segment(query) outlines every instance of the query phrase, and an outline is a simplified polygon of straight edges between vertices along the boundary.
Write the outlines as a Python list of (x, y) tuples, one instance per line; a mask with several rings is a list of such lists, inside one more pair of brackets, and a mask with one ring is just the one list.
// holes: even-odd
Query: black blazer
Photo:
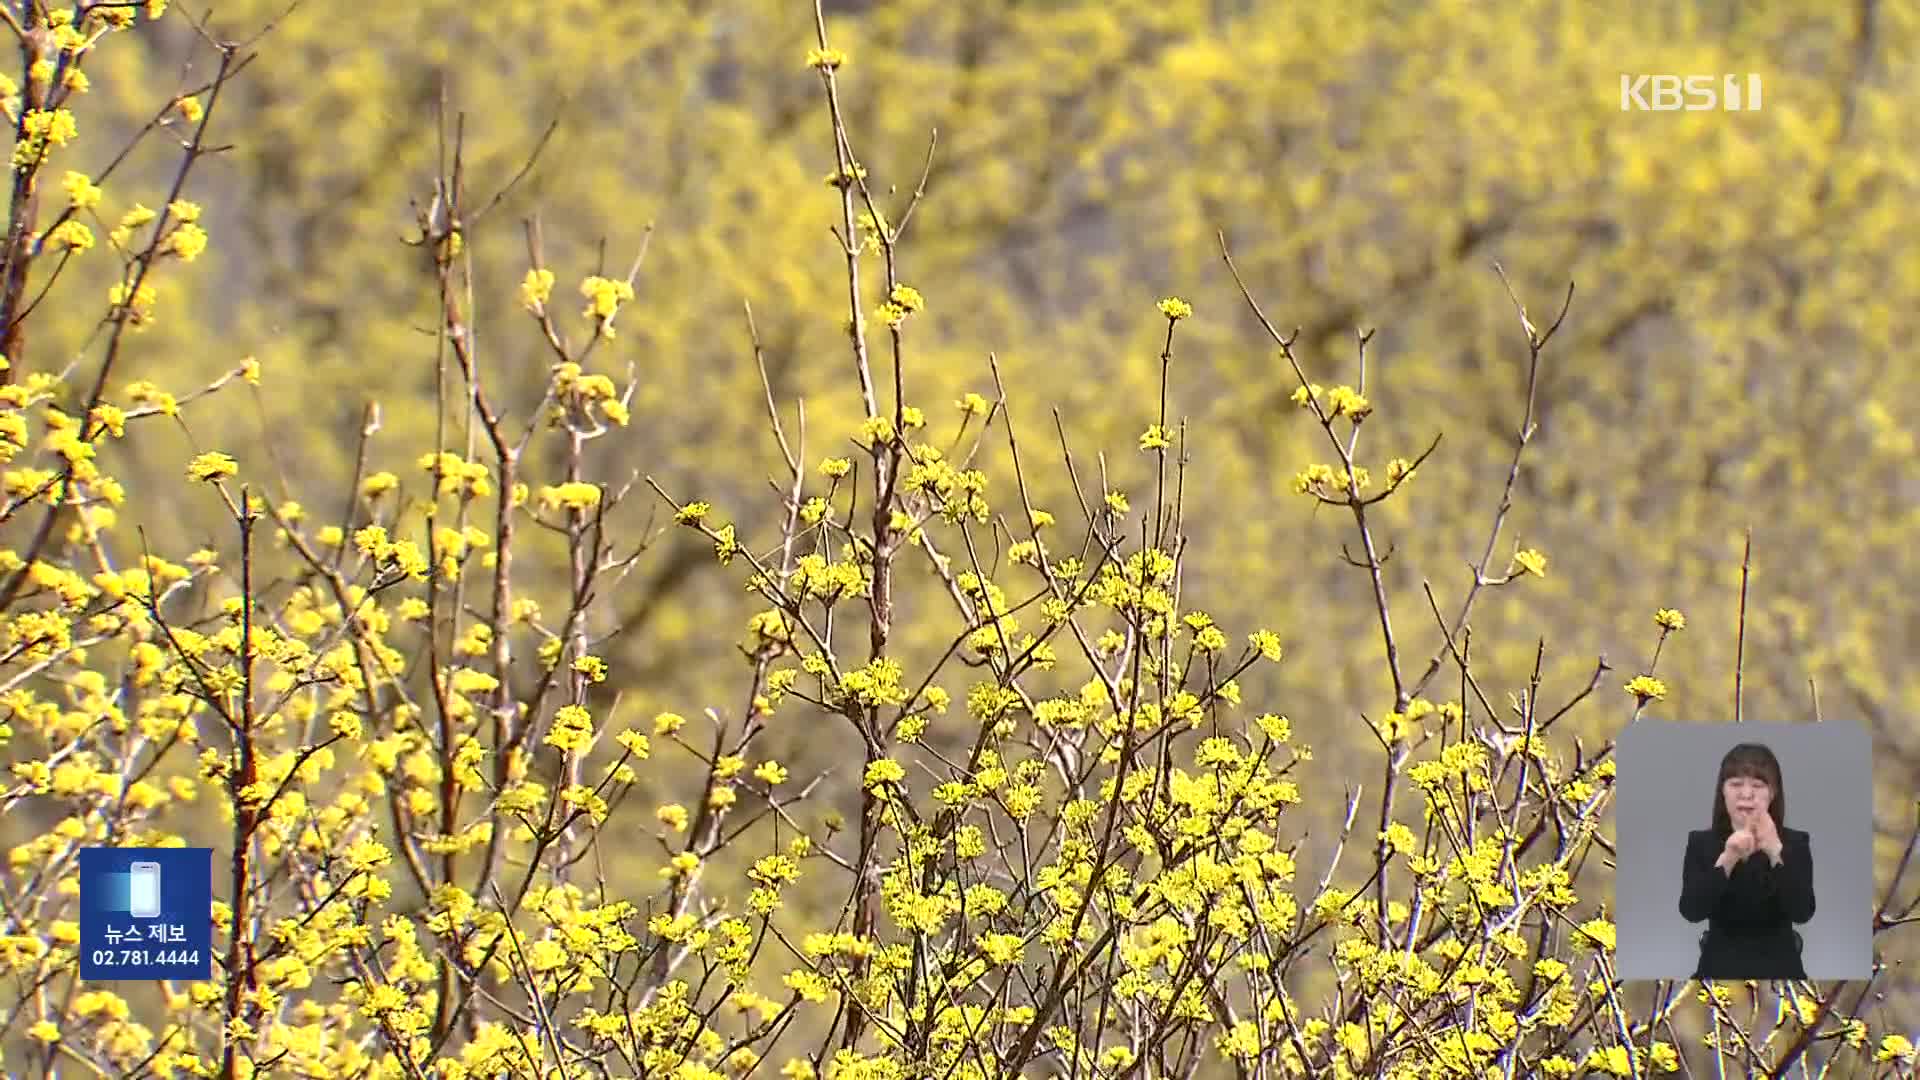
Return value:
[(1707, 921), (1708, 929), (1702, 936), (1696, 979), (1806, 979), (1801, 956), (1802, 942), (1792, 925), (1808, 923), (1815, 911), (1812, 856), (1808, 832), (1781, 827), (1782, 861), (1778, 867), (1757, 850), (1735, 865), (1730, 874), (1715, 867), (1730, 832), (1708, 829), (1688, 833), (1679, 912), (1689, 922)]

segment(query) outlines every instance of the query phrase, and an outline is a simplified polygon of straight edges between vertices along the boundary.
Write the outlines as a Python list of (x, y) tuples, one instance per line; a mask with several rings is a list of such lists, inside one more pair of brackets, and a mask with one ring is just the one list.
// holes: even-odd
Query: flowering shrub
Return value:
[[(1179, 419), (1182, 325), (1214, 315), (1177, 296), (1158, 303), (1158, 399), (1140, 411), (1149, 485), (1128, 493), (1065, 438), (1047, 452), (1017, 437), (1012, 414), (1039, 407), (1003, 384), (959, 399), (953, 436), (913, 399), (915, 331), (941, 307), (937, 282), (908, 282), (905, 257), (926, 183), (883, 190), (845, 119), (840, 79), (857, 61), (819, 32), (807, 54), (832, 128), (830, 197), (848, 297), (847, 352), (865, 419), (819, 444), (762, 373), (770, 432), (784, 462), (774, 530), (745, 528), (746, 511), (646, 477), (595, 476), (587, 450), (651, 421), (633, 405), (641, 376), (602, 374), (640, 277), (546, 265), (537, 239), (515, 297), (481, 290), (467, 240), (498, 203), (472, 194), (458, 137), (407, 242), (437, 309), (439, 431), (413, 458), (428, 493), (368, 464), (382, 417), (367, 411), (341, 515), (323, 518), (268, 482), (266, 458), (243, 447), (202, 448), (180, 464), (177, 488), (128, 489), (101, 458), (269, 376), (254, 359), (179, 397), (125, 367), (124, 343), (167, 315), (166, 286), (219, 246), (190, 197), (222, 93), (254, 54), (215, 39), (218, 72), (139, 132), (178, 144), (178, 172), (152, 210), (113, 175), (69, 169), (86, 56), (170, 13), (155, 0), (11, 15), (29, 60), (27, 85), (6, 88), (15, 134), (16, 200), (6, 258), (0, 581), (9, 816), (36, 834), (11, 847), (2, 885), (8, 1074), (443, 1078), (781, 1075), (790, 1077), (1555, 1076), (1676, 1072), (1702, 1036), (1733, 1062), (1772, 1069), (1817, 1053), (1859, 1076), (1912, 1068), (1915, 1050), (1895, 1026), (1862, 1012), (1863, 989), (1790, 986), (1767, 1017), (1740, 1010), (1761, 987), (1621, 986), (1601, 878), (1611, 751), (1567, 746), (1559, 725), (1576, 710), (1661, 701), (1660, 650), (1688, 621), (1663, 607), (1647, 665), (1624, 678), (1603, 661), (1565, 702), (1541, 701), (1539, 677), (1505, 709), (1472, 664), (1471, 615), (1481, 597), (1551, 573), (1546, 554), (1505, 540), (1542, 359), (1573, 298), (1538, 323), (1510, 287), (1527, 358), (1523, 419), (1483, 553), (1453, 605), (1426, 596), (1444, 645), (1418, 664), (1400, 646), (1377, 508), (1419, 482), (1437, 448), (1374, 447), (1364, 333), (1353, 380), (1319, 386), (1243, 282), (1248, 307), (1299, 384), (1292, 400), (1325, 435), (1327, 458), (1298, 464), (1294, 493), (1352, 523), (1345, 559), (1369, 585), (1390, 697), (1358, 717), (1380, 749), (1376, 778), (1345, 784), (1345, 827), (1324, 866), (1303, 860), (1297, 807), (1337, 795), (1284, 708), (1247, 691), (1257, 669), (1289, 660), (1275, 629), (1224, 626), (1183, 590), (1206, 471)], [(628, 500), (655, 500), (760, 606), (745, 627), (745, 685), (647, 717), (624, 716), (605, 642), (609, 593), (658, 538), (626, 536), (610, 514)], [(210, 845), (216, 852), (215, 979), (193, 985), (85, 983), (77, 979), (77, 850), (99, 845)], [(36, 355), (25, 332), (41, 303), (101, 304), (62, 280), (71, 260), (111, 260), (117, 276), (85, 364)], [(500, 390), (475, 314), (516, 304), (549, 374), (530, 401)], [(826, 790), (766, 750), (776, 729), (798, 725), (851, 762), (854, 820), (816, 809)], [(225, 530), (198, 551), (153, 550), (129, 507), (213, 507)], [(609, 869), (648, 833), (661, 845), (652, 883)], [(1031, 477), (1056, 466), (1071, 476), (1073, 506), (1036, 506)], [(945, 651), (923, 658), (899, 642), (905, 618), (943, 627)], [(524, 565), (554, 559), (559, 591), (522, 587)], [(1902, 927), (1894, 882), (1878, 929)]]

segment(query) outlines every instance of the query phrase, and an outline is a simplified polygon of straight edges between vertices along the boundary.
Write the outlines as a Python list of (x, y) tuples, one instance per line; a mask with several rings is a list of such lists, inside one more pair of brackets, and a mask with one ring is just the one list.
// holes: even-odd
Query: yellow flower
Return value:
[(1176, 297), (1167, 297), (1158, 303), (1158, 310), (1171, 321), (1177, 321), (1191, 317), (1193, 313), (1191, 305), (1183, 299)]
[(151, 282), (144, 282), (135, 290), (131, 290), (123, 283), (113, 285), (109, 290), (109, 302), (116, 308), (125, 308), (129, 325), (136, 327), (144, 327), (151, 323), (155, 304), (157, 300), (157, 290)]
[(48, 149), (65, 146), (77, 136), (77, 124), (73, 114), (66, 107), (51, 110), (37, 109), (26, 112), (20, 123), (20, 135), (14, 148), (13, 163), (16, 168), (28, 168), (38, 164)]
[(68, 248), (77, 252), (91, 249), (95, 243), (93, 234), (88, 226), (78, 220), (69, 218), (50, 232), (44, 241), (47, 245)]
[(1897, 1034), (1886, 1034), (1881, 1040), (1875, 1056), (1876, 1061), (1899, 1061), (1910, 1064), (1914, 1061), (1916, 1053), (1914, 1044), (1905, 1036)]
[(1513, 557), (1513, 561), (1518, 573), (1526, 573), (1544, 577), (1547, 565), (1547, 556), (1535, 549), (1520, 549)]
[(1612, 923), (1603, 918), (1595, 918), (1577, 927), (1582, 938), (1577, 939), (1577, 943), (1588, 948), (1596, 948), (1605, 951), (1612, 951), (1616, 945), (1616, 931)]
[(382, 844), (370, 838), (362, 838), (347, 847), (343, 855), (348, 867), (357, 871), (372, 871), (386, 866), (391, 860), (391, 852)]
[(188, 466), (187, 473), (190, 479), (201, 482), (210, 482), (235, 475), (238, 469), (236, 461), (227, 454), (219, 452), (208, 452), (196, 456)]
[(1657, 611), (1654, 618), (1656, 625), (1669, 632), (1675, 632), (1685, 629), (1686, 621), (1683, 613), (1676, 609), (1662, 608)]
[(1384, 841), (1389, 849), (1402, 855), (1411, 855), (1418, 846), (1418, 841), (1409, 827), (1399, 822), (1395, 822), (1378, 834), (1380, 839)]
[(361, 491), (363, 496), (370, 500), (397, 488), (399, 483), (397, 476), (390, 472), (383, 471), (375, 473), (362, 482)]
[(1661, 680), (1649, 675), (1639, 675), (1628, 681), (1625, 687), (1627, 692), (1644, 701), (1650, 699), (1657, 700), (1664, 699), (1668, 691), (1666, 684)]
[(555, 276), (552, 271), (544, 269), (529, 269), (521, 285), (521, 300), (524, 307), (535, 314), (539, 314), (550, 297), (555, 283)]
[(565, 509), (577, 511), (585, 511), (598, 505), (601, 500), (601, 489), (597, 485), (584, 482), (569, 482), (556, 486), (542, 486), (539, 496), (544, 507), (550, 510)]
[(104, 403), (96, 407), (91, 415), (94, 422), (100, 428), (116, 438), (124, 436), (126, 417), (124, 410), (112, 405)]
[(1255, 722), (1263, 734), (1273, 741), (1283, 743), (1289, 741), (1291, 732), (1290, 721), (1287, 717), (1269, 713), (1258, 716)]
[(890, 302), (909, 313), (917, 313), (924, 309), (925, 303), (921, 294), (913, 288), (905, 285), (896, 285), (890, 292)]
[(61, 185), (76, 210), (88, 210), (98, 206), (103, 194), (100, 188), (94, 185), (87, 174), (76, 171), (67, 171)]
[(1587, 1068), (1617, 1076), (1626, 1077), (1632, 1074), (1631, 1059), (1628, 1049), (1624, 1046), (1616, 1045), (1594, 1048), (1589, 1053), (1584, 1063)]
[(869, 764), (865, 773), (864, 786), (871, 790), (898, 783), (906, 777), (905, 767), (892, 759), (882, 758)]
[(1372, 407), (1368, 399), (1349, 386), (1342, 385), (1334, 387), (1328, 394), (1328, 399), (1331, 405), (1331, 416), (1345, 416), (1357, 422), (1363, 419), (1372, 412)]
[(207, 234), (201, 226), (187, 221), (174, 228), (163, 251), (176, 255), (184, 262), (193, 262), (207, 247)]
[(1023, 938), (1016, 934), (995, 932), (981, 935), (977, 942), (981, 951), (991, 963), (998, 965), (1007, 965), (1016, 963), (1021, 959), (1024, 948)]
[(632, 286), (626, 282), (595, 275), (585, 279), (580, 286), (580, 292), (589, 302), (582, 315), (604, 321), (612, 318), (621, 303), (633, 300), (635, 295)]
[(568, 705), (557, 710), (553, 720), (553, 725), (543, 742), (559, 749), (564, 753), (583, 753), (592, 747), (594, 740), (594, 722), (588, 710), (578, 705)]

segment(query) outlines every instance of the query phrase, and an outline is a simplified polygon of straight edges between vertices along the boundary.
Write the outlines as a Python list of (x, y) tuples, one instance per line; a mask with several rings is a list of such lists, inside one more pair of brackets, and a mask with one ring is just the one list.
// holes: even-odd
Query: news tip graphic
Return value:
[(212, 848), (89, 847), (80, 849), (80, 978), (102, 981), (210, 980), (212, 973)]

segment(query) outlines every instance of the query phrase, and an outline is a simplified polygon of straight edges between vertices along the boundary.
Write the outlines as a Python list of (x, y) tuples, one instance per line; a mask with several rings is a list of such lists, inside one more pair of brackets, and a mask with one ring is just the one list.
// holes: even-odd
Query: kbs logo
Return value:
[(1762, 106), (1762, 81), (1758, 74), (1749, 73), (1743, 77), (1738, 75), (1621, 75), (1620, 105), (1621, 111), (1759, 111)]

